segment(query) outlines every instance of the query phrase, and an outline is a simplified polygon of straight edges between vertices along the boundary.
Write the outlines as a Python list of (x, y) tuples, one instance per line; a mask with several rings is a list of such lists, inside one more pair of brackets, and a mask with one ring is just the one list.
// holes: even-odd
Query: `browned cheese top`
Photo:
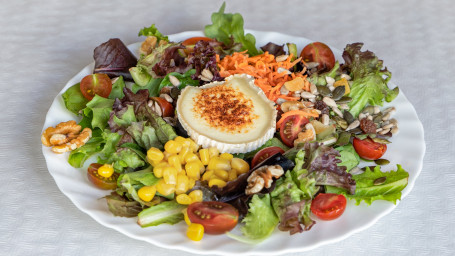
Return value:
[(253, 101), (245, 96), (240, 90), (224, 84), (201, 90), (193, 99), (194, 103), (194, 112), (201, 117), (211, 126), (223, 132), (236, 133), (247, 132), (253, 123), (253, 121), (259, 117), (254, 112), (254, 108)]

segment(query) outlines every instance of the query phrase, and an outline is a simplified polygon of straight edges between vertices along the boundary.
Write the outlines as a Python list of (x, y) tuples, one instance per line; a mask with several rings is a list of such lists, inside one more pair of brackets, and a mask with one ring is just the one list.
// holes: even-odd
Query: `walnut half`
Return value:
[(249, 195), (254, 194), (260, 192), (264, 188), (270, 188), (273, 182), (273, 178), (277, 178), (281, 177), (284, 173), (283, 168), (279, 165), (275, 165), (271, 166), (263, 166), (257, 169), (251, 173), (247, 180), (248, 184), (245, 190), (245, 194)]

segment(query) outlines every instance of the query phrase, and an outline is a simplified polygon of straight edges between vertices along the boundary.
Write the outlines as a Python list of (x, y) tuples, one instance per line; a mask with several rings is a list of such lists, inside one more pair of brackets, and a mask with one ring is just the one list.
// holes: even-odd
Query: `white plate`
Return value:
[[(103, 197), (110, 193), (93, 187), (86, 177), (87, 162), (84, 168), (76, 169), (70, 166), (67, 161), (68, 154), (57, 155), (51, 152), (49, 148), (43, 146), (42, 150), (46, 160), (49, 171), (61, 191), (82, 211), (89, 215), (101, 224), (116, 230), (130, 237), (148, 242), (161, 247), (186, 251), (199, 254), (232, 254), (265, 255), (278, 254), (310, 250), (322, 245), (339, 241), (346, 238), (352, 234), (368, 228), (381, 218), (393, 210), (397, 206), (387, 201), (375, 201), (370, 207), (363, 203), (357, 207), (353, 201), (349, 201), (345, 213), (338, 219), (328, 222), (320, 221), (308, 232), (292, 235), (276, 230), (270, 238), (261, 244), (254, 246), (241, 243), (231, 239), (224, 235), (216, 236), (205, 235), (201, 242), (192, 242), (185, 236), (186, 224), (182, 222), (173, 226), (167, 225), (161, 225), (156, 227), (142, 228), (136, 224), (136, 218), (125, 218), (113, 216), (109, 211)], [(410, 192), (421, 170), (425, 148), (423, 128), (413, 107), (401, 91), (398, 96), (392, 103), (398, 109), (394, 117), (399, 121), (400, 133), (392, 139), (384, 158), (389, 159), (392, 163), (383, 169), (388, 170), (395, 168), (395, 164), (400, 164), (410, 173), (408, 185), (403, 192), (402, 199)], [(78, 82), (85, 76), (91, 73), (93, 69), (93, 63), (86, 67), (70, 80), (54, 100), (47, 114), (43, 129), (54, 126), (60, 122), (77, 118), (65, 108), (61, 94), (72, 85)], [(290, 42), (296, 43), (300, 50), (311, 40), (272, 32), (246, 31), (256, 36), (258, 46), (262, 46), (271, 41), (278, 44)], [(202, 32), (182, 32), (168, 37), (172, 40), (180, 41), (193, 36), (203, 36)], [(140, 42), (129, 46), (133, 52), (137, 52)], [(341, 51), (334, 50), (335, 55), (341, 60)]]

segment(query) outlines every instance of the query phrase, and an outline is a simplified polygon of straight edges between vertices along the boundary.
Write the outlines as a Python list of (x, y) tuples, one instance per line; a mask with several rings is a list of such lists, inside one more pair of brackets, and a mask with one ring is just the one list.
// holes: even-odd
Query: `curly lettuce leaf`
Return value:
[(391, 78), (391, 73), (385, 68), (383, 68), (383, 61), (378, 59), (372, 51), (360, 51), (364, 43), (353, 43), (346, 46), (342, 55), (345, 61), (344, 67), (350, 70), (350, 72), (352, 79), (351, 90), (349, 95), (353, 100), (348, 103), (352, 115), (356, 117), (367, 104), (382, 106), (385, 99), (388, 102), (392, 101), (399, 93), (399, 88), (397, 87), (392, 90), (388, 87), (388, 83)]
[(247, 50), (250, 56), (254, 56), (260, 54), (259, 50), (255, 47), (256, 41), (255, 37), (251, 33), (245, 34), (244, 29), (244, 21), (242, 16), (238, 13), (233, 14), (231, 13), (224, 13), (225, 9), (225, 3), (223, 3), (218, 12), (212, 13), (211, 19), (213, 24), (205, 26), (204, 32), (207, 37), (214, 38), (219, 41), (227, 45), (231, 43), (231, 38), (233, 38), (235, 43), (242, 43), (242, 51)]
[(70, 111), (77, 115), (81, 115), (81, 110), (85, 108), (88, 101), (82, 94), (80, 90), (80, 83), (77, 83), (66, 90), (62, 95), (62, 97), (64, 101), (65, 107)]
[(315, 222), (311, 219), (309, 209), (312, 198), (317, 191), (314, 179), (306, 177), (307, 173), (306, 169), (299, 169), (297, 162), (295, 167), (292, 171), (286, 172), (284, 177), (280, 178), (276, 183), (275, 189), (271, 192), (273, 209), (280, 218), (280, 223), (278, 227), (281, 231), (289, 231), (291, 235), (297, 233), (303, 232), (311, 229)]
[(139, 31), (138, 36), (154, 36), (157, 38), (158, 42), (161, 40), (169, 41), (168, 36), (164, 36), (156, 27), (155, 24), (153, 24), (149, 27), (145, 27)]
[[(344, 194), (347, 198), (356, 200), (356, 204), (359, 205), (362, 200), (369, 205), (376, 200), (386, 200), (394, 203), (395, 205), (397, 200), (401, 200), (401, 191), (407, 186), (408, 182), (409, 173), (404, 170), (401, 165), (397, 164), (397, 171), (383, 172), (380, 170), (380, 166), (376, 166), (372, 171), (367, 167), (364, 173), (352, 176), (356, 182), (357, 186), (354, 194), (348, 194), (345, 190), (331, 186), (326, 186), (326, 193), (333, 193)], [(375, 180), (385, 177), (385, 183), (378, 185), (374, 185)]]
[(91, 122), (91, 126), (94, 130), (94, 128), (100, 128), (102, 131), (106, 126), (110, 116), (110, 112), (112, 111), (112, 107), (114, 103), (114, 100), (101, 97), (102, 96), (95, 95), (93, 99), (86, 104), (87, 106), (84, 110), (84, 115), (88, 116), (92, 116)]
[(109, 163), (113, 165), (115, 171), (119, 173), (124, 173), (127, 168), (132, 169), (136, 169), (142, 167), (146, 165), (146, 163), (141, 155), (136, 152), (133, 149), (125, 147), (119, 147), (116, 152), (111, 155), (106, 161), (106, 163)]
[(340, 155), (339, 157), (336, 157), (342, 161), (336, 165), (340, 166), (344, 166), (348, 169), (345, 170), (348, 172), (353, 168), (357, 166), (360, 162), (360, 158), (356, 151), (351, 143), (348, 144), (340, 147), (336, 147), (335, 150), (339, 151)]
[(274, 211), (271, 204), (271, 198), (269, 194), (265, 194), (262, 198), (257, 195), (254, 195), (249, 204), (249, 208), (248, 213), (242, 221), (242, 222), (245, 225), (241, 228), (242, 234), (252, 241), (258, 242), (262, 241), (271, 235), (277, 225), (279, 220)]

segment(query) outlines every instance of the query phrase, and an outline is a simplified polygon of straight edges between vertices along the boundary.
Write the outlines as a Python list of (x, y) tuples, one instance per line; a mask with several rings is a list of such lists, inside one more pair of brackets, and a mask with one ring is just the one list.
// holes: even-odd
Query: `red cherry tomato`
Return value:
[(80, 83), (80, 89), (83, 96), (89, 100), (94, 99), (92, 98), (96, 95), (95, 94), (100, 96), (106, 98), (108, 97), (112, 89), (112, 84), (111, 80), (108, 76), (107, 74), (98, 73), (94, 74), (88, 75), (83, 78)]
[(160, 107), (162, 112), (162, 117), (173, 117), (174, 115), (174, 106), (165, 99), (160, 97), (152, 97), (151, 99), (159, 104)]
[(320, 65), (316, 68), (319, 70), (327, 70), (327, 71), (333, 68), (335, 64), (335, 59), (334, 55), (332, 51), (328, 46), (323, 43), (319, 42), (313, 42), (304, 47), (300, 55), (305, 62), (318, 62), (319, 64)]
[(183, 45), (185, 46), (194, 45), (199, 41), (214, 41), (214, 39), (207, 37), (192, 37), (190, 38), (189, 38), (183, 41), (182, 44)]
[(332, 220), (337, 218), (342, 215), (346, 207), (347, 200), (346, 200), (345, 196), (337, 194), (323, 193), (319, 193), (313, 200), (311, 204), (311, 209), (312, 213), (322, 220)]
[(231, 205), (226, 203), (213, 201), (205, 201), (203, 202), (196, 202), (189, 205), (187, 209), (187, 213), (189, 218), (192, 223), (198, 223), (204, 226), (204, 232), (208, 234), (222, 234), (233, 229), (237, 225), (239, 214), (237, 209)]
[(306, 124), (309, 122), (307, 118), (303, 116), (299, 115), (293, 115), (286, 117), (281, 125), (280, 130), (280, 135), (281, 139), (286, 146), (293, 147), (294, 145), (294, 141), (297, 137), (299, 132), (301, 132)]
[(363, 140), (357, 139), (359, 138), (354, 138), (353, 143), (353, 145), (356, 151), (359, 155), (360, 157), (369, 160), (376, 160), (382, 157), (386, 151), (387, 149), (387, 145), (376, 142), (369, 138)]
[(276, 146), (271, 146), (273, 147), (267, 147), (257, 152), (253, 158), (251, 164), (251, 168), (252, 168), (263, 161), (277, 153), (279, 153), (283, 154), (284, 152), (285, 151), (281, 148)]
[(117, 188), (117, 180), (119, 176), (119, 174), (114, 172), (114, 173), (111, 177), (107, 178), (103, 177), (98, 174), (98, 168), (102, 166), (101, 164), (96, 163), (92, 163), (88, 168), (87, 175), (89, 180), (97, 187), (101, 189), (108, 190), (112, 190)]

